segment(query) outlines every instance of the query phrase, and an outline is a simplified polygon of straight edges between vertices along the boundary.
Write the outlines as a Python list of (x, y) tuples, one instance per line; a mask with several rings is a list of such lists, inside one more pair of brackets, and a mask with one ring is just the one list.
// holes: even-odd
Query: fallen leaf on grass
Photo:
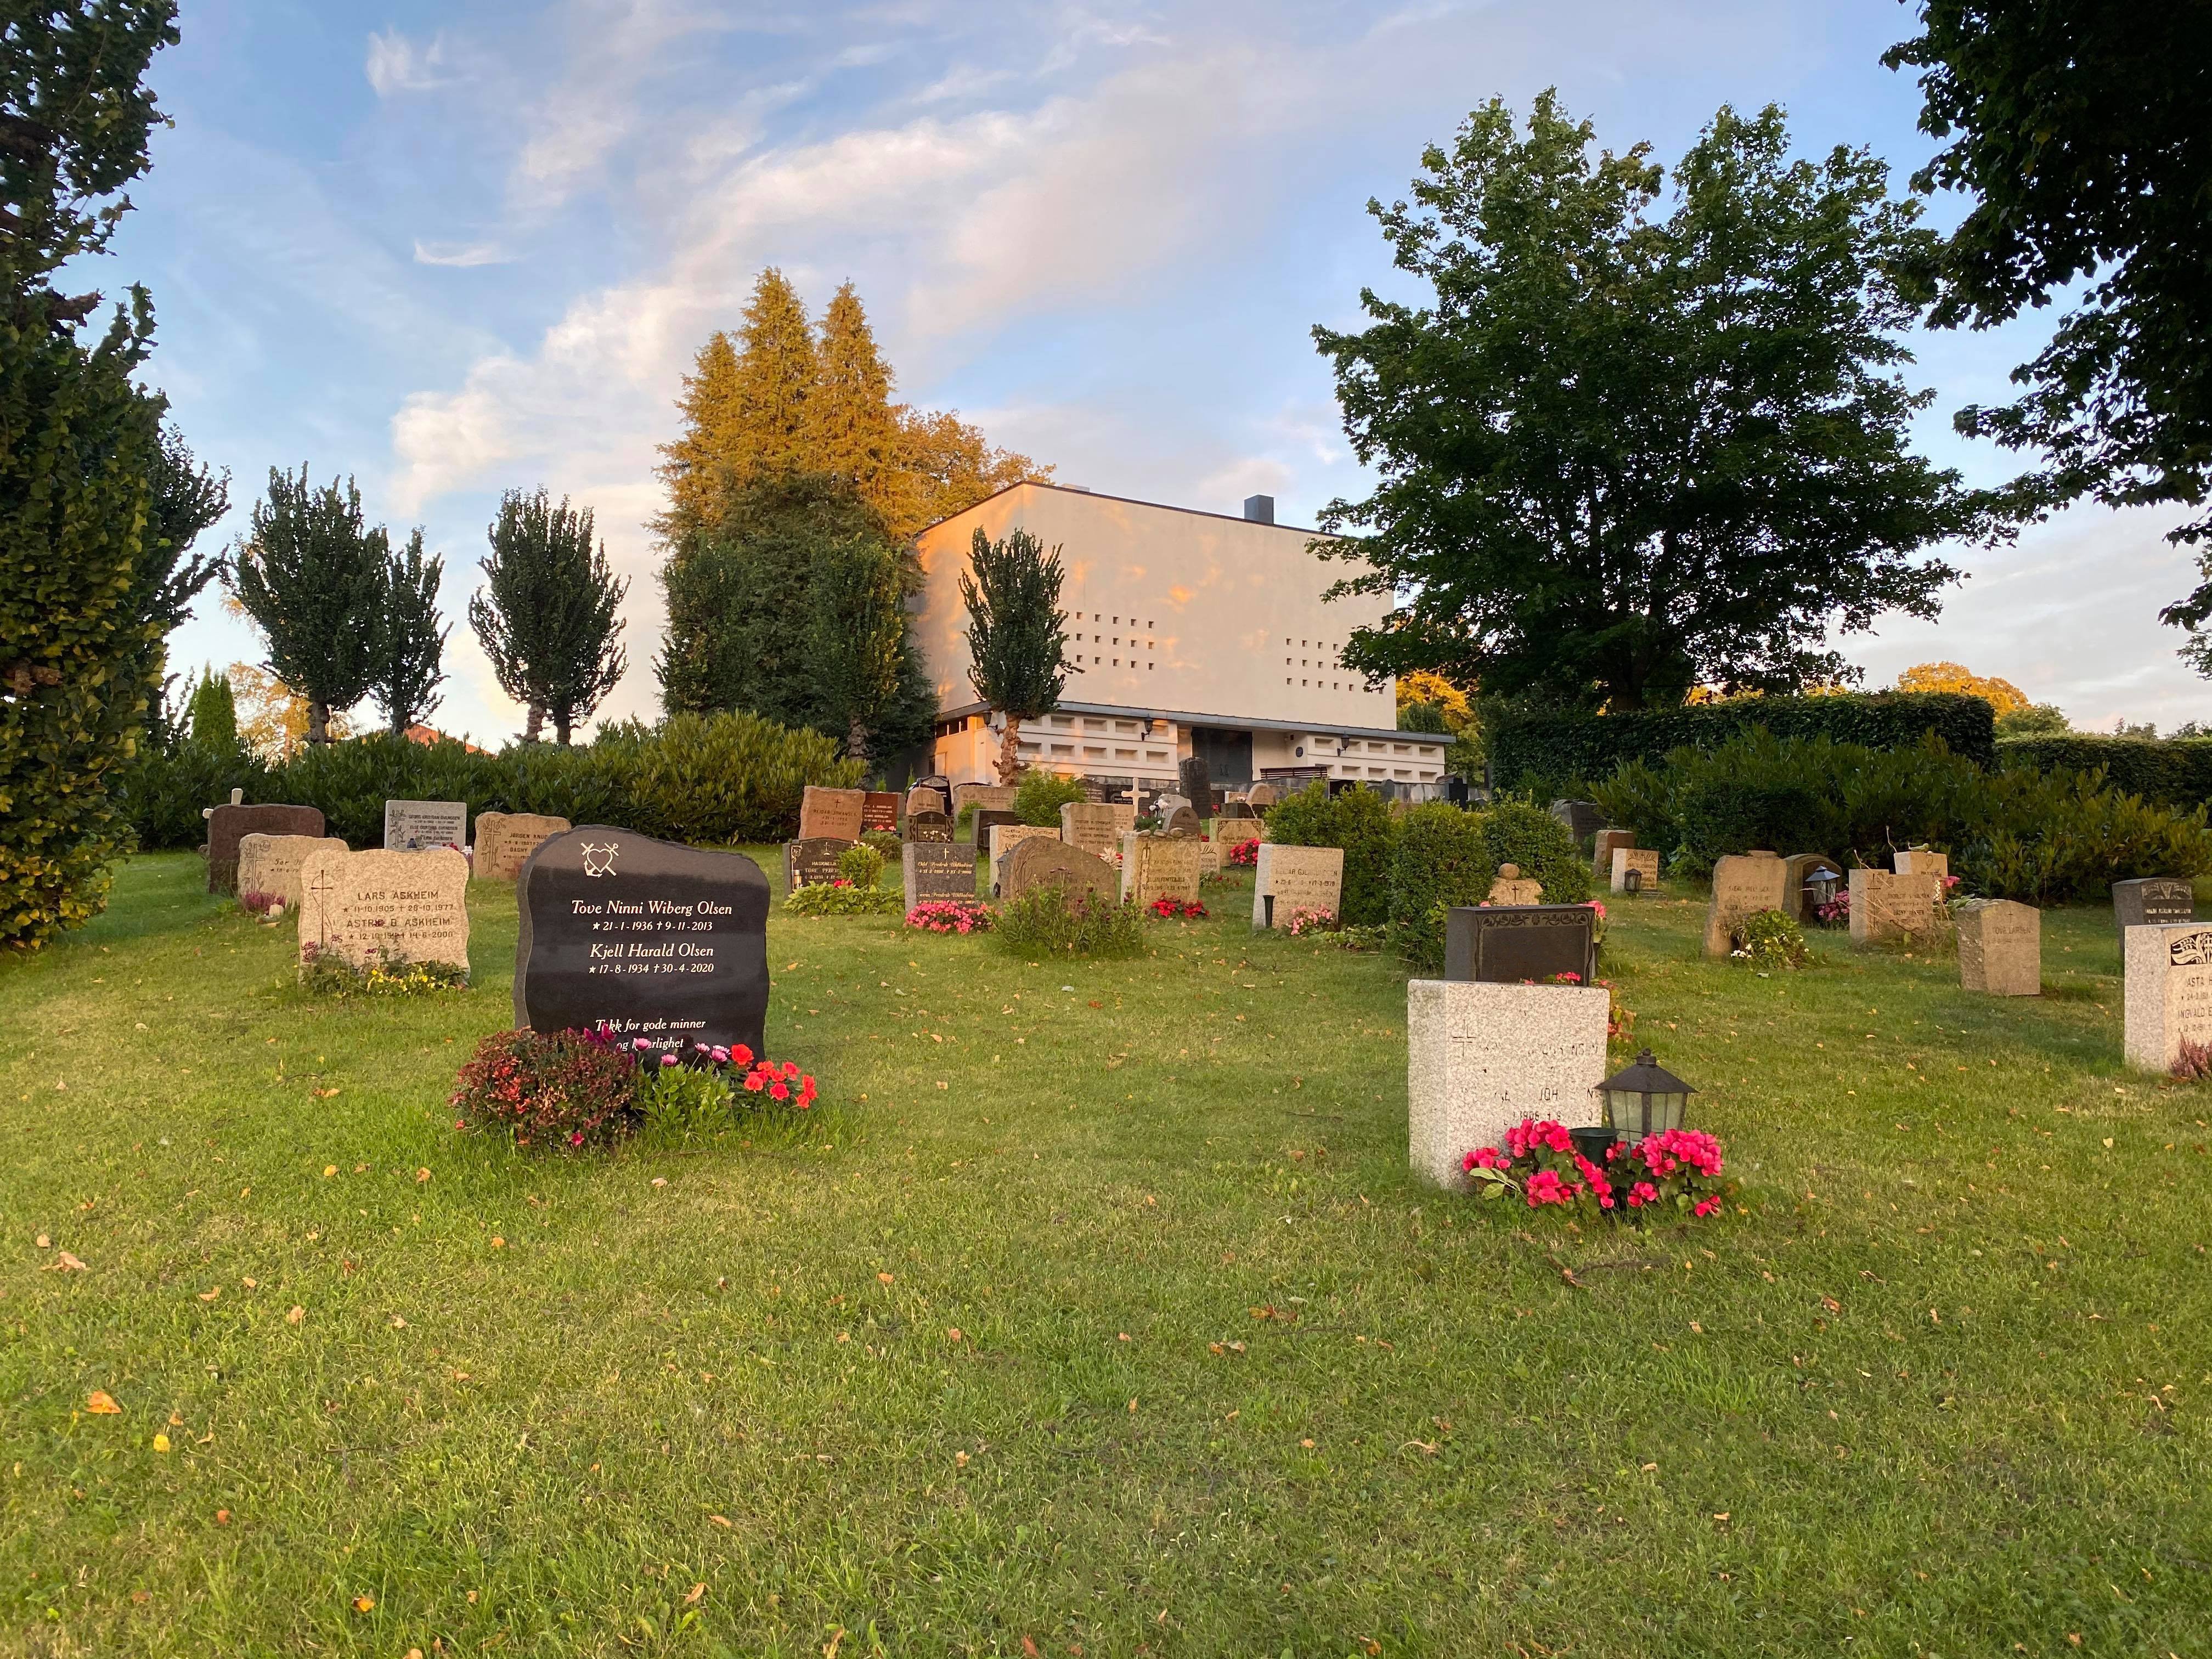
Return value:
[(711, 1514), (707, 1517), (711, 1523), (725, 1528), (733, 1528), (733, 1523), (726, 1517), (719, 1514)]
[(1022, 1638), (1022, 1645), (1026, 1659), (1039, 1659), (1040, 1650), (1032, 1638), (1025, 1633)]
[(432, 1177), (431, 1173), (427, 1168), (418, 1168), (415, 1178), (416, 1184), (427, 1183)]
[(689, 1606), (696, 1604), (704, 1595), (707, 1586), (703, 1581), (695, 1584), (684, 1599), (684, 1605)]
[(218, 1509), (215, 1515), (216, 1523), (220, 1526), (228, 1526), (232, 1518), (231, 1512), (227, 1509)]
[(946, 1332), (947, 1339), (956, 1344), (959, 1343), (963, 1340), (963, 1333), (959, 1328), (949, 1328)]
[(365, 1613), (373, 1610), (376, 1604), (374, 1597), (367, 1595), (360, 1595), (352, 1599), (351, 1606), (356, 1613)]
[(494, 1236), (490, 1240), (490, 1247), (495, 1249), (505, 1248), (506, 1242), (502, 1236)]
[(46, 1266), (42, 1271), (88, 1271), (85, 1264), (67, 1249), (59, 1251), (55, 1261)]
[(151, 1443), (153, 1450), (158, 1454), (167, 1454), (171, 1449), (171, 1442), (166, 1433), (157, 1432), (153, 1436)]
[(286, 1323), (296, 1325), (302, 1322), (305, 1316), (304, 1307), (295, 1304), (285, 1315)]
[(888, 1272), (879, 1272), (877, 1276), (880, 1283), (888, 1285), (895, 1282), (894, 1275)]
[(211, 1303), (218, 1298), (221, 1293), (221, 1287), (216, 1286), (198, 1294), (198, 1298), (204, 1302)]
[(48, 1235), (42, 1233), (36, 1237), (35, 1243), (37, 1248), (42, 1249), (51, 1248), (51, 1240)]

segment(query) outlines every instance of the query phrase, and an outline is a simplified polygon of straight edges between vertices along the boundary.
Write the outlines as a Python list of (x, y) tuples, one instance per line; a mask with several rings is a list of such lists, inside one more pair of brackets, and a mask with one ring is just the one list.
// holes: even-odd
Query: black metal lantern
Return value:
[(1694, 1088), (1658, 1066), (1649, 1048), (1640, 1050), (1634, 1062), (1599, 1085), (1604, 1097), (1607, 1124), (1632, 1146), (1647, 1135), (1681, 1127), (1687, 1098)]
[(1630, 867), (1624, 872), (1622, 878), (1622, 892), (1631, 896), (1640, 894), (1643, 884), (1642, 870)]
[(1835, 903), (1842, 881), (1841, 872), (1824, 865), (1816, 866), (1808, 872), (1804, 889), (1808, 908), (1817, 915), (1820, 908)]

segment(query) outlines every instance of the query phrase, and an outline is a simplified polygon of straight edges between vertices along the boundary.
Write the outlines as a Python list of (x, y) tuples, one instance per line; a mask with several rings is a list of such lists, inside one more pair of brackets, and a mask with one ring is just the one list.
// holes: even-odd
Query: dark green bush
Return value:
[(1601, 715), (1567, 711), (1506, 709), (1497, 717), (1488, 739), (1494, 782), (1503, 790), (1540, 783), (1548, 790), (1610, 777), (1623, 762), (1639, 760), (1656, 764), (1679, 748), (1716, 749), (1755, 725), (1785, 738), (1820, 738), (1882, 750), (1912, 749), (1933, 731), (1952, 752), (1987, 765), (1996, 762), (1996, 743), (1990, 705), (1979, 697), (1952, 693), (1881, 693), (1813, 696), (1746, 698), (1716, 703)]
[(1066, 804), (1081, 802), (1086, 799), (1085, 788), (1079, 779), (1065, 777), (1037, 768), (1023, 773), (1018, 786), (1013, 811), (1023, 824), (1058, 830), (1060, 823), (1060, 808)]
[(1340, 919), (1346, 925), (1370, 926), (1387, 922), (1390, 909), (1389, 885), (1397, 828), (1382, 796), (1361, 786), (1331, 796), (1325, 784), (1317, 781), (1271, 808), (1267, 817), (1268, 840), (1280, 844), (1339, 848), (1345, 849)]
[(1526, 802), (1511, 801), (1498, 804), (1483, 817), (1492, 877), (1501, 864), (1516, 864), (1523, 877), (1540, 882), (1545, 903), (1580, 903), (1590, 897), (1590, 867), (1565, 824), (1545, 811)]
[(1496, 872), (1482, 817), (1443, 802), (1415, 806), (1400, 820), (1393, 856), (1389, 892), (1389, 920), (1394, 940), (1409, 963), (1420, 971), (1439, 972), (1443, 963), (1444, 911), (1451, 906), (1479, 904), (1486, 896)]
[(168, 752), (144, 752), (120, 775), (120, 807), (134, 828), (138, 848), (148, 851), (195, 848), (205, 843), (207, 829), (203, 809), (227, 800), (231, 788), (241, 789), (246, 800), (258, 802), (278, 799), (270, 792), (268, 768), (234, 737), (228, 744), (190, 738)]
[(2068, 733), (1998, 739), (1998, 761), (2003, 769), (2075, 773), (2102, 769), (2110, 785), (2154, 805), (2192, 808), (2212, 800), (2212, 738), (2159, 739)]
[(1796, 781), (1759, 781), (1723, 777), (1704, 779), (1685, 790), (1681, 805), (1681, 834), (1692, 860), (1706, 867), (1723, 854), (1755, 848), (1796, 848), (1824, 817), (1821, 804), (1812, 792)]

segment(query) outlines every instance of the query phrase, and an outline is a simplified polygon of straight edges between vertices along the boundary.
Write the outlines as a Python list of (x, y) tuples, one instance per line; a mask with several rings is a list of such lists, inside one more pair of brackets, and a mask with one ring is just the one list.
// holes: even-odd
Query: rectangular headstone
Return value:
[(761, 1056), (769, 988), (765, 946), (769, 880), (750, 857), (665, 842), (612, 826), (586, 825), (546, 842), (532, 853), (516, 886), (521, 921), (513, 991), (515, 1024), (542, 1031), (610, 1026), (620, 1040), (644, 1036), (659, 1049), (742, 1043)]
[(1661, 860), (1658, 850), (1616, 846), (1612, 849), (1609, 875), (1609, 890), (1616, 894), (1626, 891), (1626, 878), (1631, 871), (1638, 872), (1640, 893), (1656, 892), (1660, 888)]
[(1119, 812), (1128, 810), (1133, 827), (1133, 808), (1120, 808), (1110, 803), (1086, 801), (1064, 804), (1060, 809), (1060, 838), (1068, 844), (1100, 857), (1115, 849), (1121, 830)]
[(1948, 854), (1923, 848), (1913, 848), (1895, 852), (1893, 860), (1894, 872), (1900, 874), (1933, 874), (1940, 878), (1949, 875)]
[(1763, 910), (1784, 910), (1786, 872), (1783, 860), (1771, 851), (1723, 856), (1716, 861), (1703, 948), (1707, 957), (1728, 957), (1734, 949), (1734, 939), (1748, 917)]
[(903, 839), (909, 843), (951, 843), (954, 838), (954, 823), (950, 815), (942, 811), (926, 810), (917, 811), (908, 810), (903, 829)]
[(1596, 913), (1588, 905), (1540, 905), (1452, 907), (1446, 911), (1445, 980), (1498, 983), (1543, 982), (1547, 979), (1572, 973), (1586, 986), (1595, 981)]
[(1223, 842), (1219, 838), (1202, 839), (1198, 842), (1200, 878), (1218, 875), (1222, 868)]
[(1258, 851), (1251, 927), (1260, 929), (1285, 926), (1295, 911), (1326, 911), (1340, 917), (1343, 856), (1342, 848), (1300, 847), (1263, 842)]
[(1633, 848), (1634, 832), (1628, 830), (1608, 828), (1598, 830), (1594, 838), (1593, 880), (1601, 884), (1609, 880), (1613, 867), (1612, 853), (1617, 848)]
[(2160, 1073), (2171, 1073), (2185, 1042), (2194, 1048), (2212, 1045), (2212, 928), (2194, 922), (2137, 925), (2127, 928), (2124, 949), (2124, 1058), (2130, 1068)]
[(511, 882), (516, 878), (530, 854), (541, 842), (573, 827), (569, 820), (560, 816), (486, 811), (477, 814), (471, 870), (475, 878)]
[(951, 792), (952, 802), (951, 810), (956, 817), (963, 807), (972, 804), (981, 810), (1012, 812), (1018, 790), (1014, 787), (972, 782), (955, 785)]
[(1468, 1190), (1462, 1160), (1473, 1149), (1501, 1145), (1505, 1133), (1526, 1118), (1548, 1119), (1571, 1127), (1596, 1126), (1604, 1121), (1596, 1086), (1606, 1076), (1609, 992), (1601, 988), (1416, 980), (1407, 984), (1410, 1167), (1419, 1179), (1453, 1191)]
[(1936, 908), (1942, 896), (1942, 879), (1932, 874), (1900, 874), (1860, 867), (1850, 871), (1850, 934), (1853, 945), (1879, 944), (1904, 937), (1925, 938), (1934, 931)]
[(797, 840), (836, 839), (856, 842), (864, 830), (866, 792), (857, 789), (835, 788), (808, 785), (803, 791)]
[(246, 833), (324, 837), (325, 826), (325, 816), (319, 807), (273, 804), (247, 805), (233, 803), (207, 809), (208, 840), (208, 892), (235, 895), (240, 842)]
[(389, 851), (418, 851), (448, 846), (459, 848), (467, 844), (468, 809), (465, 802), (387, 799), (385, 804), (384, 849)]
[(787, 893), (805, 885), (830, 882), (840, 877), (839, 861), (844, 853), (858, 842), (826, 837), (799, 839), (784, 844), (784, 866)]
[(1182, 903), (1198, 903), (1200, 875), (1200, 843), (1197, 837), (1130, 833), (1121, 838), (1123, 857), (1120, 891), (1122, 901), (1146, 907), (1164, 897)]
[(1211, 816), (1213, 792), (1209, 763), (1204, 757), (1194, 755), (1179, 761), (1177, 773), (1179, 792), (1193, 803), (1202, 817)]
[(2001, 996), (2033, 996), (2040, 994), (2040, 912), (2033, 907), (2011, 901), (1968, 901), (1954, 908), (1961, 986), (1966, 991)]
[(863, 833), (882, 833), (896, 834), (898, 830), (902, 797), (896, 792), (868, 791), (863, 794), (862, 816)]
[(340, 847), (325, 847), (307, 854), (302, 864), (299, 939), (301, 961), (334, 958), (363, 972), (378, 963), (438, 963), (468, 969), (467, 859), (452, 848), (409, 853), (383, 849), (351, 853)]
[(2114, 882), (2111, 889), (2116, 923), (2124, 939), (2128, 927), (2191, 922), (2196, 920), (2193, 883), (2185, 878), (2151, 878)]
[(280, 902), (288, 909), (296, 909), (301, 901), (303, 862), (311, 853), (327, 848), (347, 850), (343, 839), (253, 833), (242, 837), (238, 847), (238, 890), (241, 902), (258, 895)]
[(934, 899), (972, 900), (977, 896), (975, 850), (966, 844), (908, 842), (901, 848), (905, 911), (911, 912), (920, 902)]
[(1001, 824), (1017, 824), (1021, 821), (1012, 811), (979, 807), (972, 816), (970, 841), (979, 852), (987, 852), (991, 846), (990, 833), (993, 829)]
[(908, 791), (905, 799), (905, 811), (909, 816), (917, 811), (943, 813), (948, 812), (946, 793), (931, 786), (918, 784)]
[(1578, 843), (1589, 842), (1605, 823), (1607, 815), (1601, 806), (1595, 801), (1559, 799), (1551, 803), (1550, 814), (1567, 827), (1570, 833)]
[(1059, 840), (1056, 830), (1017, 823), (993, 826), (988, 842), (987, 866), (991, 896), (1000, 897), (1001, 873), (1006, 856), (1014, 847), (1024, 840), (1043, 838)]

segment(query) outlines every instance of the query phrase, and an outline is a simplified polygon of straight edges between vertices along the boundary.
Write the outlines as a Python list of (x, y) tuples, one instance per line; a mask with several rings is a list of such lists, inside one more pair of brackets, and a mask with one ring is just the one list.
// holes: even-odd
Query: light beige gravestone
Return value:
[(1469, 1189), (1462, 1162), (1471, 1150), (1501, 1145), (1506, 1132), (1527, 1117), (1553, 1120), (1570, 1128), (1598, 1125), (1604, 1120), (1596, 1086), (1605, 1077), (1610, 992), (1602, 988), (1416, 979), (1408, 982), (1409, 1162), (1416, 1177), (1454, 1191)]
[(1949, 875), (1947, 854), (1923, 848), (1914, 848), (1898, 851), (1893, 856), (1894, 872), (1900, 874), (1932, 874), (1941, 878)]
[(2186, 1042), (2193, 1050), (2212, 1045), (2212, 926), (2189, 922), (2132, 926), (2126, 929), (2124, 950), (2124, 1058), (2132, 1069), (2170, 1074)]
[(797, 840), (831, 839), (857, 842), (863, 831), (866, 791), (806, 786), (803, 791)]
[(1255, 810), (1271, 807), (1279, 802), (1280, 793), (1274, 785), (1261, 781), (1254, 785), (1247, 791), (1244, 798), (1248, 805)]
[(1255, 929), (1285, 927), (1295, 913), (1323, 911), (1340, 915), (1343, 849), (1262, 843), (1258, 851), (1251, 926)]
[(955, 785), (952, 790), (951, 812), (956, 816), (971, 803), (979, 810), (1012, 811), (1018, 792), (1016, 787), (991, 785), (972, 782)]
[(988, 860), (994, 875), (1005, 856), (1022, 841), (1039, 838), (1059, 839), (1059, 833), (1055, 829), (1028, 824), (998, 824), (991, 827), (988, 848)]
[(909, 815), (918, 811), (947, 812), (946, 797), (935, 788), (915, 786), (907, 793), (904, 810)]
[(467, 860), (450, 848), (413, 853), (378, 850), (355, 853), (329, 848), (309, 854), (303, 864), (299, 936), (301, 962), (326, 955), (363, 970), (379, 962), (433, 962), (468, 968)]
[(1089, 892), (1112, 901), (1118, 896), (1120, 878), (1110, 863), (1070, 843), (1054, 838), (1038, 838), (1021, 841), (1012, 848), (998, 872), (997, 884), (1005, 901), (1014, 902), (1040, 886), (1058, 886), (1066, 890), (1071, 898)]
[(1218, 875), (1222, 866), (1223, 843), (1218, 838), (1212, 839), (1202, 839), (1198, 842), (1200, 877)]
[(1612, 854), (1618, 848), (1632, 848), (1634, 845), (1634, 831), (1619, 829), (1600, 829), (1594, 838), (1593, 881), (1602, 883), (1610, 880), (1613, 866)]
[(1065, 842), (1098, 857), (1115, 850), (1121, 830), (1119, 809), (1110, 803), (1071, 802), (1060, 807), (1060, 837)]
[(238, 890), (241, 901), (258, 894), (280, 902), (288, 908), (296, 908), (301, 903), (302, 865), (312, 852), (327, 848), (346, 851), (346, 843), (341, 838), (252, 833), (241, 837), (239, 844)]
[(473, 874), (477, 878), (511, 882), (517, 879), (530, 854), (544, 842), (574, 828), (569, 820), (560, 816), (486, 811), (477, 816), (473, 854)]
[(1803, 922), (1811, 913), (1811, 903), (1805, 890), (1813, 872), (1820, 870), (1834, 870), (1834, 866), (1825, 855), (1808, 854), (1791, 856), (1784, 860), (1784, 902), (1781, 908), (1794, 919)]
[(1935, 930), (1936, 906), (1942, 893), (1942, 878), (1932, 874), (1900, 874), (1856, 866), (1850, 872), (1850, 936), (1854, 945), (1881, 943), (1906, 936), (1925, 938)]
[(1609, 890), (1616, 894), (1627, 891), (1626, 878), (1630, 872), (1637, 872), (1639, 893), (1651, 893), (1659, 890), (1661, 884), (1660, 853), (1656, 849), (1643, 849), (1617, 846), (1612, 850), (1609, 872)]
[(1540, 883), (1532, 878), (1523, 878), (1517, 866), (1510, 863), (1501, 865), (1486, 896), (1486, 902), (1494, 906), (1524, 906), (1541, 903), (1543, 890)]
[(1120, 897), (1144, 908), (1164, 897), (1182, 903), (1198, 903), (1200, 872), (1198, 841), (1193, 836), (1157, 836), (1129, 832), (1121, 839), (1122, 863)]
[(1976, 900), (1958, 905), (1954, 909), (1962, 989), (2000, 996), (2033, 996), (2040, 994), (2040, 959), (2039, 910), (2017, 902)]
[(1712, 890), (1704, 941), (1704, 953), (1708, 957), (1727, 957), (1734, 951), (1734, 938), (1748, 917), (1761, 911), (1784, 909), (1786, 874), (1784, 862), (1771, 851), (1753, 851), (1741, 855), (1725, 855), (1716, 862), (1712, 877)]
[(1115, 836), (1117, 844), (1120, 835), (1134, 830), (1138, 811), (1136, 805), (1132, 802), (1105, 803), (1112, 811)]

